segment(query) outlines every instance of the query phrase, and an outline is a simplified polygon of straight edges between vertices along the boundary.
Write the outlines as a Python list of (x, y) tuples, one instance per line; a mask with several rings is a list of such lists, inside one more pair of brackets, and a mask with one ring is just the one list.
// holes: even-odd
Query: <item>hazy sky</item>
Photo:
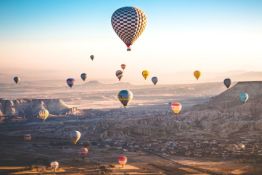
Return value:
[[(184, 75), (186, 79), (192, 79), (192, 71), (199, 68), (203, 73), (218, 72), (224, 72), (240, 70), (251, 71), (261, 71), (262, 65), (262, 0), (183, 0), (94, 0), (0, 0), (0, 73), (11, 72), (20, 76), (29, 72), (37, 79), (37, 72), (46, 72), (50, 79), (57, 77), (74, 77), (78, 78), (80, 73), (87, 72), (89, 79), (115, 79), (115, 71), (120, 68), (120, 64), (125, 63), (127, 67), (124, 80), (137, 83), (144, 82), (141, 75), (142, 69), (148, 69), (153, 75), (157, 75), (162, 82), (178, 83)], [(144, 11), (148, 19), (148, 24), (143, 34), (134, 44), (131, 52), (126, 52), (126, 47), (113, 31), (111, 24), (111, 16), (114, 11), (122, 6), (136, 6)], [(89, 58), (89, 54), (95, 54), (95, 59), (93, 63)]]

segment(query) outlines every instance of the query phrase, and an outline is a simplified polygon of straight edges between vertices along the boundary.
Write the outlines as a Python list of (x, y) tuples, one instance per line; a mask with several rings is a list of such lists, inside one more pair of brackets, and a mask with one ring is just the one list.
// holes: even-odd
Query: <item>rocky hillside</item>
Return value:
[(50, 114), (57, 115), (65, 114), (71, 111), (72, 109), (61, 100), (59, 99), (18, 99), (14, 100), (0, 99), (0, 116), (24, 116), (27, 118), (31, 118), (37, 116), (38, 113), (40, 109), (44, 109), (43, 108), (48, 110)]

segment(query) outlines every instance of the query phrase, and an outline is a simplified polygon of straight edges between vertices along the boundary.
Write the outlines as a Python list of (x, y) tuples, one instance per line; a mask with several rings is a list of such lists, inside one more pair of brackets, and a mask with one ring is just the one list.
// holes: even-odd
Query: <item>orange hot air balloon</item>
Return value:
[(118, 162), (122, 167), (122, 168), (126, 165), (127, 161), (127, 157), (123, 155), (120, 155), (118, 158)]
[(123, 70), (127, 67), (126, 66), (125, 64), (121, 64), (122, 71)]
[(194, 70), (194, 75), (197, 80), (200, 78), (201, 74), (201, 72), (197, 70), (195, 72)]
[(182, 109), (182, 104), (178, 102), (173, 102), (172, 104), (171, 102), (171, 107), (172, 111), (176, 114), (179, 114)]

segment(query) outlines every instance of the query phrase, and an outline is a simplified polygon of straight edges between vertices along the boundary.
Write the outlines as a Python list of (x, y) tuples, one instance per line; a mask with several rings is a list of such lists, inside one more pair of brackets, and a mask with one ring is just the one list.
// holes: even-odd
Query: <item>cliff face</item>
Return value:
[(18, 99), (14, 100), (0, 99), (0, 115), (3, 116), (24, 116), (28, 118), (34, 117), (38, 115), (39, 110), (44, 108), (48, 110), (50, 114), (57, 115), (65, 114), (71, 110), (71, 108), (65, 104), (62, 100), (58, 99)]

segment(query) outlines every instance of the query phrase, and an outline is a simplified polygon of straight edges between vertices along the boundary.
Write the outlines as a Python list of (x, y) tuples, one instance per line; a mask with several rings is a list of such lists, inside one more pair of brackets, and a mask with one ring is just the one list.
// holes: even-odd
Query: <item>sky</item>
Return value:
[[(150, 71), (150, 76), (158, 76), (161, 83), (180, 83), (184, 80), (193, 81), (192, 71), (199, 70), (204, 74), (200, 81), (205, 81), (205, 75), (217, 76), (216, 74), (227, 76), (228, 72), (237, 71), (261, 71), (262, 63), (262, 1), (257, 0), (159, 0), (0, 0), (0, 74), (12, 74), (37, 79), (41, 78), (48, 79), (57, 78), (65, 79), (69, 77), (79, 78), (81, 72), (86, 72), (90, 80), (116, 80), (115, 73), (122, 63), (127, 65), (123, 80), (133, 83), (145, 83), (141, 75), (142, 70), (146, 69)], [(132, 52), (126, 52), (126, 47), (113, 30), (111, 24), (111, 17), (113, 12), (122, 6), (134, 6), (140, 8), (147, 16), (147, 25), (145, 30), (132, 47)], [(92, 53), (96, 59), (92, 62), (89, 58)]]

